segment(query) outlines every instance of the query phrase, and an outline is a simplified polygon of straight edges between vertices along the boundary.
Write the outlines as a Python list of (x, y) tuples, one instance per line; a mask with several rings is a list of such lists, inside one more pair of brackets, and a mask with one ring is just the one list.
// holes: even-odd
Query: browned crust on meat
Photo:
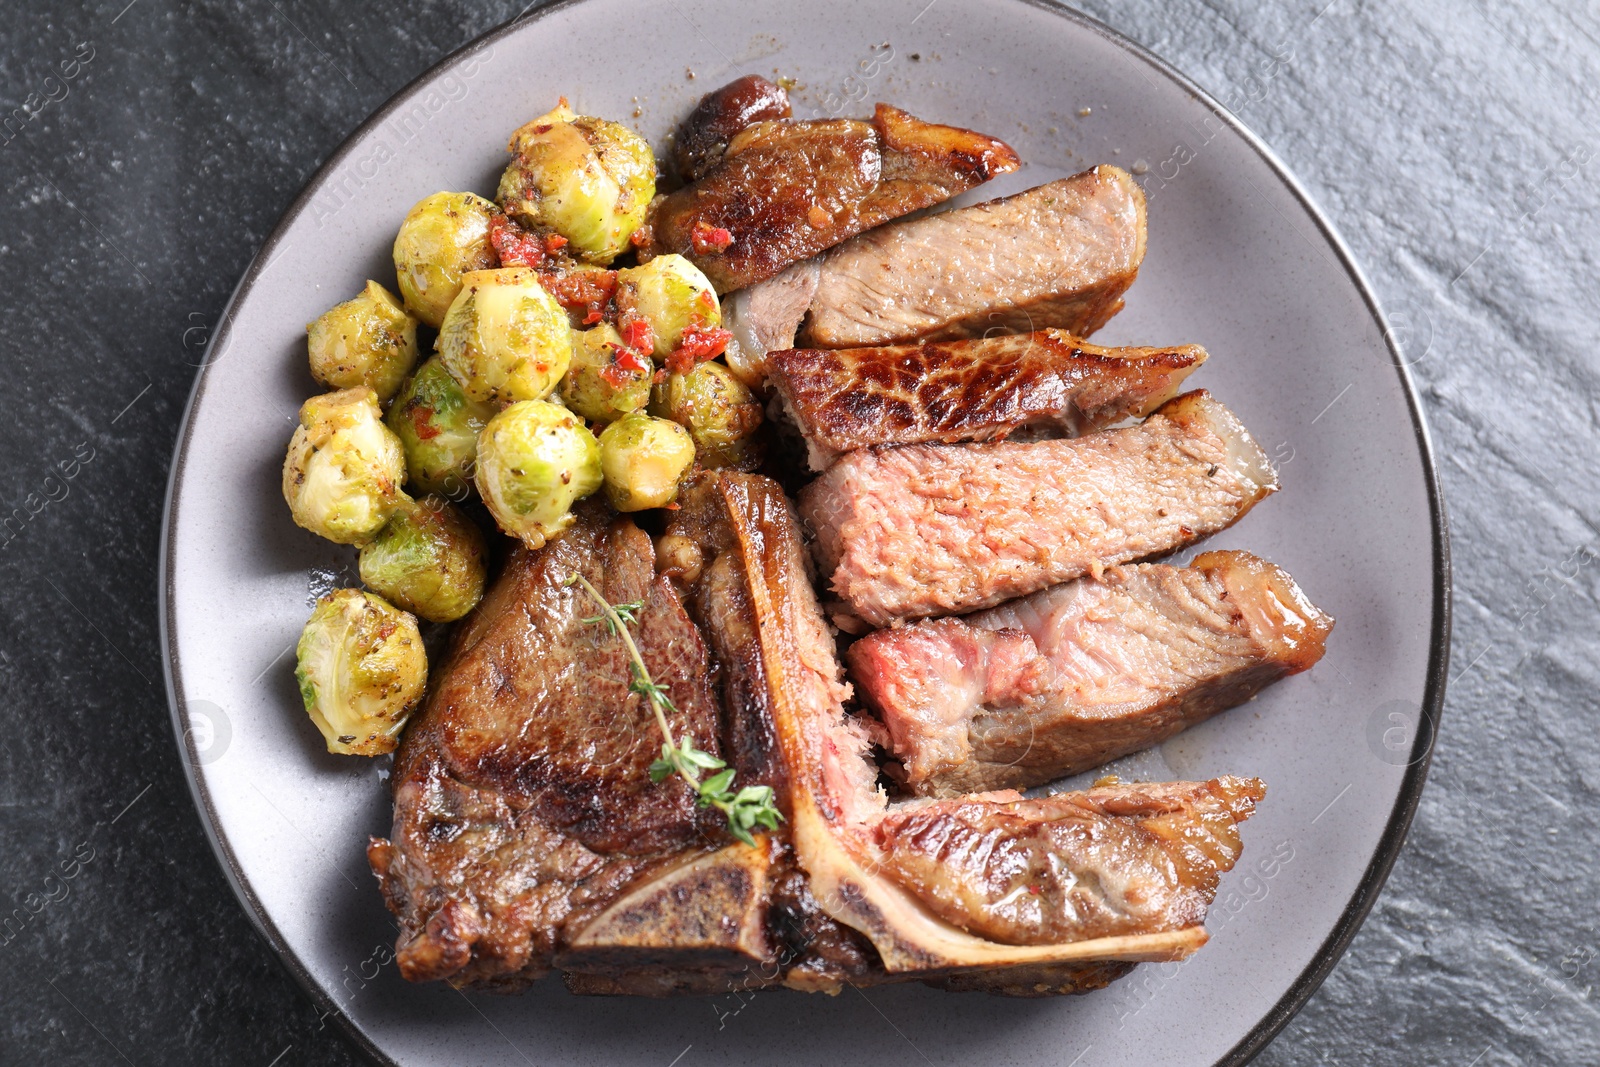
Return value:
[(972, 933), (1001, 943), (1027, 945), (1183, 930), (1202, 924), (1222, 874), (1232, 868), (1243, 848), (1237, 828), (1266, 793), (1260, 780), (1226, 777), (1209, 781), (1118, 785), (1008, 802), (962, 798), (893, 810), (874, 826), (885, 873), (905, 886), (940, 917)]
[(653, 547), (645, 534), (598, 502), (583, 505), (572, 528), (537, 552), (516, 551), (496, 586), (459, 630), (444, 663), (437, 669), (427, 705), (406, 731), (393, 774), (395, 821), (389, 840), (373, 841), (368, 856), (387, 902), (401, 923), (396, 957), (403, 977), (503, 989), (519, 988), (547, 971), (568, 927), (704, 839), (720, 844), (718, 824), (697, 808), (685, 785), (650, 782), (647, 769), (660, 747), (648, 714), (627, 688), (628, 674), (619, 638), (581, 620), (593, 612), (564, 581), (574, 571), (583, 573), (615, 601), (644, 600), (637, 636), (647, 664), (673, 700), (672, 728), (708, 752), (718, 750), (714, 679), (706, 649), (670, 581), (653, 573)]
[(1026, 428), (1044, 428), (1073, 437), (1132, 417), (1143, 417), (1174, 396), (1184, 379), (1206, 359), (1205, 349), (1191, 345), (1162, 348), (1110, 348), (1094, 345), (1057, 329), (1035, 333), (915, 345), (842, 349), (792, 349), (767, 355), (768, 378), (808, 441), (828, 456), (870, 446), (985, 440)]
[[(734, 136), (720, 162), (696, 182), (661, 199), (651, 209), (652, 254), (677, 253), (692, 259), (722, 294), (748, 286), (882, 222), (941, 201), (1021, 165), (1016, 153), (1005, 143), (964, 129), (923, 122), (882, 103), (871, 121), (836, 119), (757, 122)], [(732, 243), (721, 249), (696, 248), (695, 232), (727, 230)]]
[(696, 181), (720, 161), (729, 141), (740, 131), (756, 122), (789, 118), (792, 113), (785, 89), (758, 75), (751, 74), (737, 79), (707, 94), (677, 129), (670, 157), (679, 176), (685, 182)]

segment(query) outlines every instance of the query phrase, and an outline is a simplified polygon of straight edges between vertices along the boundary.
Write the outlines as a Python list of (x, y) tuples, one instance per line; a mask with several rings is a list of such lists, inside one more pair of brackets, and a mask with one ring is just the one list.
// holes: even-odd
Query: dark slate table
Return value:
[[(521, 1), (435, 0), (410, 8), (285, 0), (242, 6), (176, 0), (9, 3), (0, 53), (0, 285), (10, 317), (3, 338), (9, 416), (0, 425), (0, 518), (17, 515), (0, 538), (0, 893), (21, 914), (0, 941), (0, 1063), (348, 1064), (357, 1056), (305, 999), (251, 928), (214, 862), (182, 777), (162, 688), (155, 580), (164, 484), (177, 426), (207, 335), (240, 273), (303, 182), (370, 110), (448, 51), (518, 13)], [(1429, 784), (1408, 843), (1376, 908), (1325, 986), (1258, 1061), (1267, 1064), (1600, 1064), (1600, 1014), (1590, 993), (1600, 975), (1600, 716), (1600, 566), (1600, 355), (1600, 215), (1596, 209), (1600, 16), (1592, 5), (1478, 1), (1275, 0), (1259, 8), (1234, 0), (1126, 0), (1087, 7), (1197, 79), (1264, 136), (1332, 216), (1390, 310), (1430, 417), (1454, 529), (1455, 623), (1451, 687)]]

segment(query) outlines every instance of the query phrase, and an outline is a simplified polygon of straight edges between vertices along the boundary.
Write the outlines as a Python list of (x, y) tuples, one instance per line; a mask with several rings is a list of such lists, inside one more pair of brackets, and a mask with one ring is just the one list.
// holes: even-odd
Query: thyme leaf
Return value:
[[(663, 687), (652, 679), (628, 627), (637, 624), (643, 607), (642, 600), (613, 605), (586, 578), (575, 572), (564, 581), (565, 586), (581, 585), (600, 610), (596, 615), (581, 619), (586, 625), (604, 624), (610, 634), (621, 637), (629, 656), (629, 691), (638, 694), (649, 704), (663, 738), (660, 758), (652, 762), (647, 771), (652, 782), (659, 783), (675, 775), (695, 790), (697, 805), (702, 808), (716, 808), (724, 813), (730, 834), (746, 844), (755, 845), (753, 830), (776, 830), (783, 818), (769, 786), (747, 786), (734, 790), (736, 771), (727, 767), (726, 762), (693, 746), (692, 739), (675, 740), (665, 715), (677, 711)], [(715, 773), (702, 780), (703, 772)]]

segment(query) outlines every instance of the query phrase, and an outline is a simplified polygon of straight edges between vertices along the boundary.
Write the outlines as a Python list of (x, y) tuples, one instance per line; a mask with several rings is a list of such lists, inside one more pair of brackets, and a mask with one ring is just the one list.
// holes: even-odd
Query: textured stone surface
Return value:
[[(10, 120), (0, 144), (0, 283), (11, 318), (3, 338), (13, 417), (1, 425), (0, 513), (38, 511), (0, 539), (0, 892), (29, 919), (0, 942), (0, 1061), (8, 1063), (354, 1063), (359, 1055), (320, 1020), (243, 917), (204, 840), (169, 736), (155, 608), (161, 489), (200, 347), (252, 253), (313, 170), (374, 107), (444, 53), (518, 12), (521, 4), (436, 0), (402, 10), (285, 0), (250, 7), (162, 0), (91, 4), (12, 3), (0, 55), (0, 113), (34, 99), (35, 117)], [(1592, 6), (1473, 0), (1470, 4), (1122, 0), (1087, 9), (1169, 59), (1240, 113), (1297, 173), (1346, 237), (1396, 322), (1429, 414), (1453, 521), (1456, 603), (1452, 683), (1434, 767), (1410, 840), (1374, 912), (1320, 993), (1260, 1059), (1263, 1064), (1579, 1064), (1600, 1062), (1596, 901), (1600, 899), (1600, 731), (1596, 727), (1600, 577), (1600, 358), (1600, 229), (1596, 229), (1600, 20)]]

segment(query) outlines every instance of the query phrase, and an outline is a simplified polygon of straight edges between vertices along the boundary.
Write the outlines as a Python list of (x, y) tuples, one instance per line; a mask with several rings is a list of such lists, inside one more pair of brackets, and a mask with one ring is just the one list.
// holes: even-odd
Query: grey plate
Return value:
[[(393, 99), (340, 149), (291, 208), (239, 285), (197, 382), (172, 473), (163, 556), (169, 693), (194, 792), (218, 856), (254, 922), (311, 994), (377, 1060), (409, 1064), (932, 1063), (1181, 1065), (1243, 1062), (1259, 1049), (1319, 985), (1368, 910), (1398, 850), (1420, 793), (1443, 692), (1448, 623), (1447, 535), (1424, 426), (1405, 370), (1368, 289), (1339, 239), (1268, 150), (1215, 102), (1149, 54), (1081, 15), (1020, 0), (869, 3), (829, 0), (756, 9), (738, 0), (578, 0), (542, 10), (450, 57)], [(1095, 339), (1115, 343), (1205, 343), (1213, 357), (1196, 379), (1237, 411), (1280, 466), (1285, 489), (1207, 547), (1246, 547), (1285, 566), (1339, 622), (1321, 665), (1121, 768), (1142, 777), (1255, 774), (1269, 781), (1269, 797), (1245, 828), (1246, 852), (1211, 913), (1212, 942), (1186, 964), (1146, 965), (1110, 989), (1087, 997), (1025, 1002), (896, 986), (829, 998), (778, 991), (673, 1002), (572, 998), (553, 980), (521, 998), (481, 997), (403, 983), (390, 963), (394, 932), (363, 859), (365, 837), (389, 827), (383, 762), (330, 757), (298, 704), (291, 652), (314, 591), (355, 582), (353, 554), (295, 529), (278, 492), (279, 468), (299, 403), (316, 390), (305, 368), (302, 325), (371, 277), (392, 283), (388, 246), (406, 208), (439, 188), (492, 191), (509, 131), (566, 93), (578, 110), (624, 119), (658, 140), (700, 93), (746, 71), (798, 78), (798, 114), (866, 113), (875, 99), (1010, 139), (1030, 165), (968, 201), (1018, 189), (1100, 162), (1146, 163), (1150, 253), (1124, 313)]]

